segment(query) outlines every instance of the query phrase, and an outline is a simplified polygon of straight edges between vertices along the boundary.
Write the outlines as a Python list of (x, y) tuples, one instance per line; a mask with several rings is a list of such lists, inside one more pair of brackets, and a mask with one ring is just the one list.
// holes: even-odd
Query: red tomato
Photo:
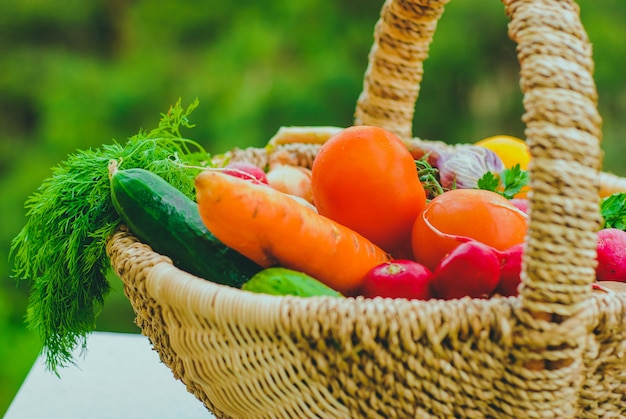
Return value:
[(406, 249), (411, 249), (411, 229), (417, 215), (423, 210), (426, 200), (426, 194), (419, 179), (414, 159), (402, 141), (392, 133), (384, 129), (371, 126), (353, 126), (342, 131), (327, 141), (321, 148), (312, 165), (312, 190), (314, 203), (320, 213), (356, 231), (393, 255), (406, 255)]

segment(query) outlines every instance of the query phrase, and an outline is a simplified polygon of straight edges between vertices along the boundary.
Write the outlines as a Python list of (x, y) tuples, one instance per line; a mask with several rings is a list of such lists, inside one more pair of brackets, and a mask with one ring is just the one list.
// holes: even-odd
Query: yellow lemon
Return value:
[(518, 138), (505, 135), (497, 135), (483, 139), (475, 143), (475, 145), (484, 147), (491, 150), (497, 155), (499, 156), (506, 168), (511, 168), (517, 164), (519, 164), (522, 170), (527, 170), (527, 167), (530, 160), (530, 155), (528, 147), (524, 141)]

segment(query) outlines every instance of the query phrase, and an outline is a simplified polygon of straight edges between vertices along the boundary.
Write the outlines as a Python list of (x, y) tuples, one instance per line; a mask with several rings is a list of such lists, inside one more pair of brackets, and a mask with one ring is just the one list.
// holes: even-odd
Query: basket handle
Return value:
[[(532, 158), (530, 168), (530, 220), (523, 266), (521, 298), (523, 307), (537, 317), (558, 323), (577, 313), (591, 294), (591, 283), (595, 280), (596, 232), (600, 225), (598, 202), (598, 181), (601, 162), (600, 140), (601, 134), (601, 119), (597, 110), (597, 93), (592, 74), (594, 67), (589, 40), (579, 18), (579, 6), (572, 0), (503, 0), (506, 14), (509, 18), (509, 35), (517, 44), (517, 55), (521, 68), (521, 88), (523, 93), (525, 133)], [(414, 109), (422, 79), (423, 66), (438, 21), (448, 0), (386, 0), (376, 25), (373, 45), (364, 79), (364, 88), (357, 103), (354, 123), (383, 126), (404, 139), (410, 139)]]

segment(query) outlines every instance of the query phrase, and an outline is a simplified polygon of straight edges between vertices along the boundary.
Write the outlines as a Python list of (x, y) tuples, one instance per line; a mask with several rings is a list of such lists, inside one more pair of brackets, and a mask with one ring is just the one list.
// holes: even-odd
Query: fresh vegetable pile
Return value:
[[(330, 129), (326, 135), (312, 140), (320, 145), (310, 167), (273, 162), (266, 166), (209, 155), (195, 142), (181, 137), (179, 127), (192, 127), (187, 118), (198, 102), (183, 110), (179, 102), (162, 116), (158, 129), (139, 133), (124, 143), (75, 153), (53, 170), (53, 174), (27, 202), (28, 222), (11, 244), (17, 278), (33, 281), (27, 322), (41, 333), (48, 367), (54, 369), (71, 361), (71, 352), (94, 327), (97, 313), (110, 287), (105, 277), (110, 265), (105, 252), (106, 241), (121, 224), (157, 252), (169, 257), (176, 266), (201, 278), (250, 292), (276, 295), (421, 299), (485, 298), (518, 295), (527, 225), (527, 167), (531, 158), (522, 140), (503, 136), (443, 149), (432, 143), (406, 143), (382, 128), (367, 126)], [(610, 281), (626, 282), (626, 192), (601, 198), (599, 205), (606, 224), (598, 234), (598, 289), (606, 291)], [(311, 135), (303, 132), (286, 142), (300, 140)]]

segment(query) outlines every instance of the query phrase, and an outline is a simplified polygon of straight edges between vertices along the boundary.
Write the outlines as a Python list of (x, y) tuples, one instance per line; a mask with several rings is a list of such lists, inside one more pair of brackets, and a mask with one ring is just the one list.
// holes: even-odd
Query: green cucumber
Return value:
[(281, 267), (271, 267), (263, 270), (254, 275), (251, 279), (243, 284), (241, 289), (257, 293), (262, 293), (274, 295), (291, 295), (304, 297), (319, 296), (326, 296), (343, 297), (342, 294), (324, 284), (318, 280), (304, 273), (297, 271)]
[(200, 217), (197, 205), (194, 201), (159, 176), (147, 170), (136, 168), (119, 170), (113, 162), (110, 166), (110, 176), (111, 194), (113, 205), (121, 219), (133, 234), (156, 252), (171, 258), (174, 265), (191, 274), (217, 283), (238, 288), (246, 281), (262, 269), (258, 264), (220, 242), (207, 228)]

